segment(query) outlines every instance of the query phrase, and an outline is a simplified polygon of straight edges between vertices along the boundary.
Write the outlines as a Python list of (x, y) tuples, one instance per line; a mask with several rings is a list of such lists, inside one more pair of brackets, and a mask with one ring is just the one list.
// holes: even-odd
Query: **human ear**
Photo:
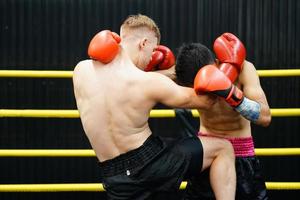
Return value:
[(143, 38), (140, 42), (139, 45), (140, 49), (142, 49), (146, 46), (147, 40), (147, 38)]

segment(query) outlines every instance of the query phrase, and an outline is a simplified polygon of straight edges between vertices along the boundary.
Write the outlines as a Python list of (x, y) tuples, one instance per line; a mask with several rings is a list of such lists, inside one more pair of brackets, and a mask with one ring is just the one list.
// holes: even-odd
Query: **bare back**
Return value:
[(129, 60), (123, 61), (125, 59), (117, 59), (114, 62), (104, 65), (99, 62), (88, 60), (80, 62), (75, 68), (73, 78), (75, 95), (83, 126), (88, 138), (100, 161), (110, 159), (116, 156), (138, 147), (142, 144), (151, 133), (147, 122), (150, 110), (154, 106), (154, 102), (149, 102), (141, 92), (141, 76), (142, 72), (135, 67)]

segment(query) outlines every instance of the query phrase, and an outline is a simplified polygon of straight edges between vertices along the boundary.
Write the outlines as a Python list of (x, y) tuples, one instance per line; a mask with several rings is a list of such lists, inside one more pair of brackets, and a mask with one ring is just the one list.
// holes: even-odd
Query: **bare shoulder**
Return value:
[(89, 70), (90, 71), (93, 64), (91, 63), (94, 61), (90, 60), (82, 60), (84, 61), (80, 61), (75, 67), (73, 71), (73, 80), (76, 79), (78, 79), (80, 77), (85, 77), (88, 72), (89, 74)]
[(242, 75), (243, 74), (252, 73), (257, 74), (256, 69), (253, 63), (250, 62), (246, 60), (245, 61), (243, 65)]
[(159, 93), (164, 91), (170, 87), (172, 87), (172, 83), (173, 81), (164, 75), (154, 72), (144, 72), (142, 73), (144, 74), (139, 77), (142, 82), (143, 85), (146, 92), (150, 92), (151, 95), (155, 94), (159, 94)]
[(166, 85), (170, 85), (171, 83), (171, 85), (175, 84), (170, 78), (160, 73), (154, 72), (146, 72), (145, 75), (146, 73), (146, 78), (145, 80), (150, 82), (152, 87), (153, 86), (158, 87), (158, 86), (162, 87)]
[(245, 61), (243, 65), (243, 70), (242, 70), (240, 75), (239, 77), (239, 81), (243, 84), (250, 83), (248, 82), (253, 83), (254, 83), (260, 80), (259, 79), (255, 66), (254, 65), (254, 64), (248, 61)]
[(75, 67), (73, 71), (73, 77), (72, 75), (73, 84), (76, 85), (76, 84), (81, 82), (84, 78), (86, 75), (84, 74), (88, 73), (87, 70), (88, 66), (89, 66), (91, 61), (89, 60), (82, 60), (84, 61), (80, 61)]
[(91, 60), (83, 60), (78, 63), (77, 64), (74, 69), (74, 71), (73, 69), (74, 73), (78, 73), (79, 71), (84, 70), (84, 66), (85, 67), (91, 63)]

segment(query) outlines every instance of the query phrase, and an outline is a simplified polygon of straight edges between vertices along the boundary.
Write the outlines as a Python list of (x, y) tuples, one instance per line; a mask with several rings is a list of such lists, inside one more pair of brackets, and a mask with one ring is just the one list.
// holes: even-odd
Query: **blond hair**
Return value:
[(140, 14), (136, 14), (138, 15), (129, 15), (126, 20), (122, 23), (121, 28), (124, 29), (133, 29), (142, 27), (146, 27), (147, 28), (154, 32), (156, 37), (157, 37), (158, 41), (159, 44), (161, 37), (159, 29), (155, 22), (150, 18), (148, 16)]

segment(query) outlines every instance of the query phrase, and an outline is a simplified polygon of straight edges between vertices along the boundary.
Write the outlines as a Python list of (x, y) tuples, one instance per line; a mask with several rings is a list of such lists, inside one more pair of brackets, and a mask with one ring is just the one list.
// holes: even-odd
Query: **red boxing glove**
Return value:
[(106, 64), (112, 61), (118, 53), (119, 51), (119, 44), (121, 40), (120, 36), (116, 33), (108, 30), (103, 30), (95, 35), (91, 41), (88, 48), (88, 54), (90, 58), (101, 62), (105, 64)]
[(145, 69), (143, 70), (147, 72), (149, 71), (153, 71), (156, 70), (156, 69), (158, 65), (159, 64), (164, 60), (164, 56), (162, 52), (158, 51), (155, 51), (152, 53), (152, 57), (149, 63)]
[(219, 67), (219, 68), (223, 73), (227, 75), (231, 82), (234, 82), (237, 78), (243, 66), (243, 63), (246, 57), (246, 50), (242, 42), (234, 35), (230, 33), (225, 33), (218, 37), (215, 41), (213, 47), (216, 54), (216, 56), (221, 63)]
[(175, 63), (175, 57), (171, 50), (167, 47), (162, 45), (160, 45), (156, 47), (154, 52), (152, 54), (152, 58), (148, 65), (147, 66), (144, 71), (164, 70), (173, 66)]
[(214, 65), (206, 65), (199, 70), (194, 80), (194, 89), (197, 94), (205, 93), (207, 92), (212, 93), (220, 97), (224, 98), (227, 103), (233, 107), (236, 107), (243, 101), (244, 97), (243, 92), (234, 85), (232, 83), (228, 77)]

